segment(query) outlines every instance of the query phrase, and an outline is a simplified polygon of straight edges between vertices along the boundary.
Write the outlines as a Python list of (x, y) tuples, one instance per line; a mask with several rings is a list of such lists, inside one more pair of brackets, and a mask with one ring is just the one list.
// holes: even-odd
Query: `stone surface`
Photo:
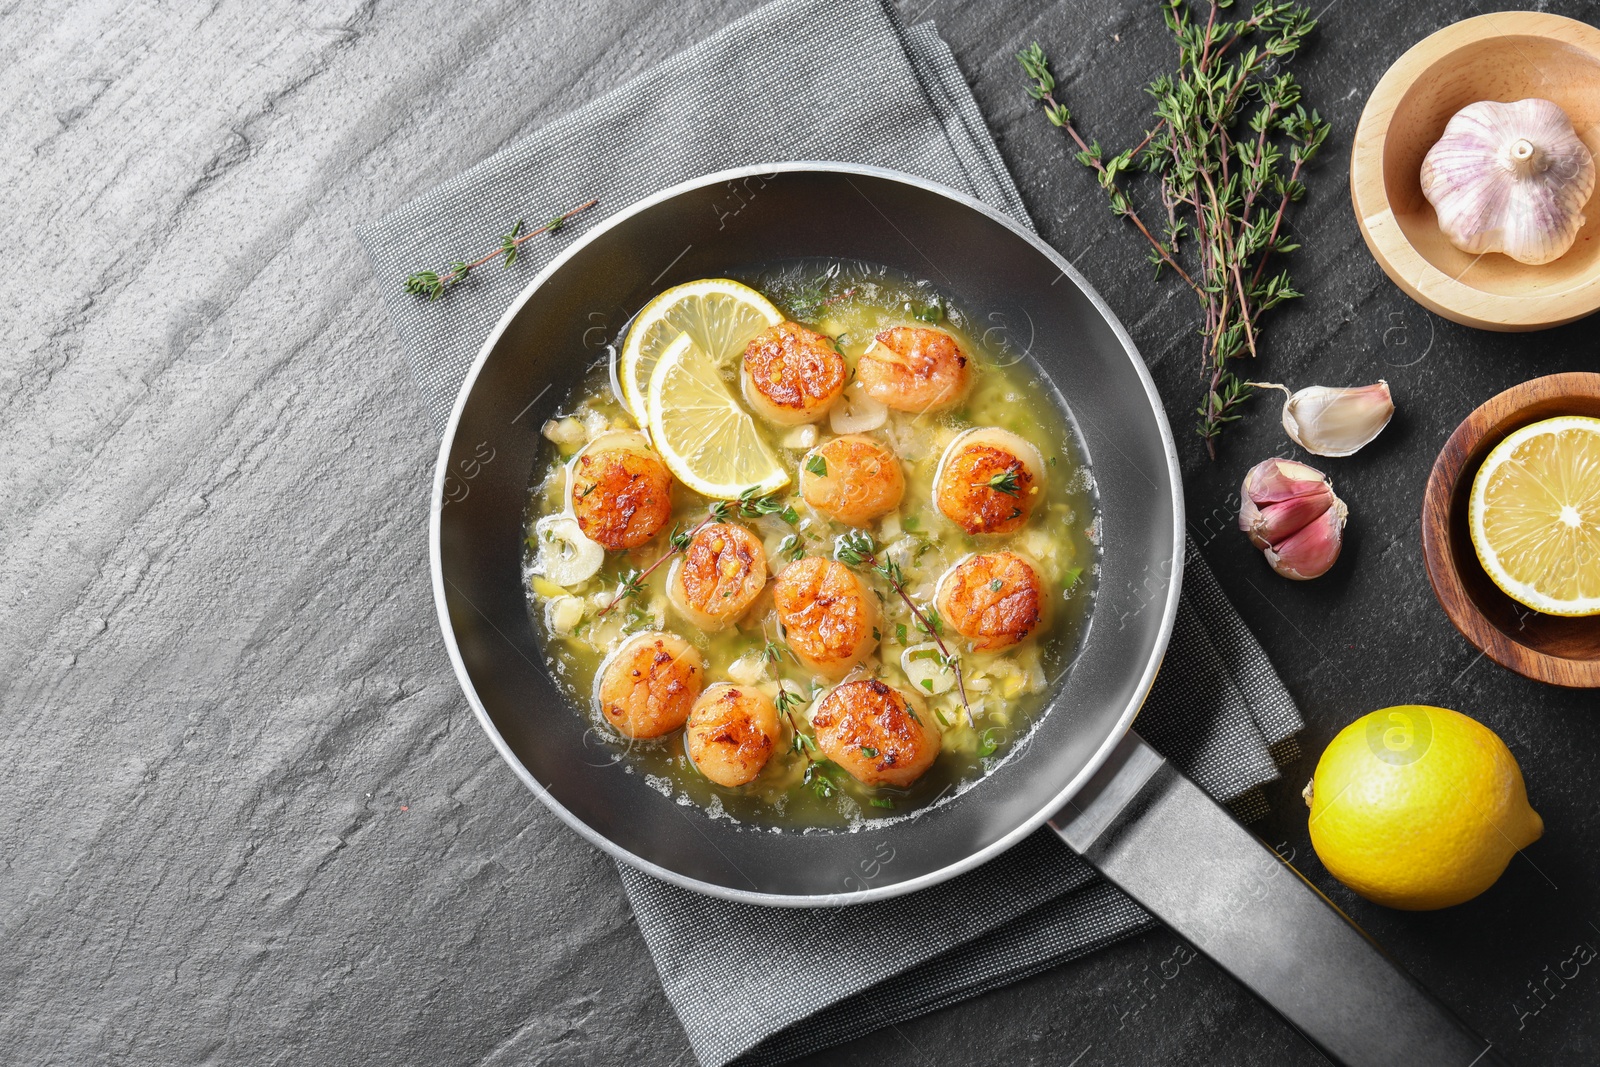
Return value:
[[(0, 532), (0, 843), (0, 1057), (9, 1063), (688, 1063), (692, 1059), (621, 897), (610, 863), (547, 815), (496, 756), (466, 711), (437, 636), (427, 577), (424, 516), (435, 445), (378, 298), (353, 234), (356, 225), (725, 23), (748, 6), (731, 0), (557, 4), (294, 3), (124, 6), (53, 1), (9, 7), (0, 25), (11, 72), (0, 86), (0, 193), (13, 280), (4, 320)], [(1242, 471), (1284, 443), (1266, 404), (1237, 427), (1213, 464), (1189, 431), (1197, 395), (1193, 304), (1173, 286), (1151, 280), (1140, 249), (1023, 94), (1011, 54), (1036, 37), (1055, 56), (1065, 101), (1109, 145), (1140, 136), (1148, 111), (1138, 86), (1171, 61), (1156, 13), (1135, 0), (1081, 6), (910, 0), (907, 19), (935, 18), (958, 55), (1042, 232), (1100, 288), (1145, 351), (1180, 435), (1194, 535), (1306, 711), (1305, 755), (1269, 793), (1276, 812), (1260, 829), (1421, 979), (1519, 1063), (1591, 1062), (1600, 1034), (1600, 971), (1562, 962), (1599, 937), (1595, 697), (1530, 684), (1477, 657), (1438, 611), (1422, 570), (1417, 514), (1430, 460), (1459, 418), (1498, 389), (1548, 371), (1596, 368), (1592, 322), (1530, 336), (1480, 334), (1429, 315), (1399, 294), (1367, 255), (1348, 208), (1346, 147), (1367, 91), (1408, 44), (1480, 8), (1468, 2), (1333, 0), (1299, 71), (1336, 133), (1295, 222), (1295, 277), (1312, 296), (1273, 319), (1260, 375), (1297, 384), (1391, 381), (1401, 413), (1374, 447), (1328, 467), (1353, 512), (1345, 559), (1314, 584), (1278, 581), (1228, 524)], [(1384, 911), (1332, 883), (1311, 853), (1297, 793), (1328, 737), (1365, 710), (1407, 700), (1450, 705), (1480, 717), (1512, 744), (1549, 831), (1478, 901), (1435, 915)], [(1319, 1063), (1276, 1017), (1164, 930), (813, 1059), (821, 1063)], [(1560, 1), (1550, 9), (1594, 20), (1594, 5)]]

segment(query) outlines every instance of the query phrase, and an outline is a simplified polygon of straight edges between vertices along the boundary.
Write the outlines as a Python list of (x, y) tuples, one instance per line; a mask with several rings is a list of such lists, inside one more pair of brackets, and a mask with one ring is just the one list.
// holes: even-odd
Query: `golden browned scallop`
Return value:
[(868, 436), (856, 434), (833, 438), (811, 450), (800, 463), (800, 491), (804, 500), (818, 512), (847, 525), (862, 526), (898, 508), (903, 498), (906, 481), (899, 461), (888, 446)]
[(655, 738), (682, 727), (702, 690), (704, 671), (701, 653), (680, 636), (663, 631), (647, 631), (628, 638), (605, 659), (596, 675), (595, 697), (604, 719), (624, 736), (641, 739)]
[(574, 456), (569, 465), (567, 498), (582, 533), (609, 551), (632, 549), (648, 542), (670, 519), (672, 475), (641, 434), (630, 432), (608, 432), (597, 437)]
[(946, 517), (972, 535), (1011, 533), (1021, 527), (1042, 497), (1045, 483), (1043, 462), (1037, 447), (1016, 434), (996, 427), (979, 427), (960, 434), (945, 449), (936, 472), (933, 493), (935, 507)]
[(787, 320), (765, 330), (749, 343), (743, 357), (741, 380), (744, 397), (758, 415), (780, 425), (793, 425), (818, 421), (824, 417), (842, 393), (847, 377), (845, 362), (830, 338)]
[(737, 621), (753, 604), (766, 584), (768, 571), (762, 542), (744, 527), (729, 523), (711, 523), (697, 530), (688, 546), (673, 563), (668, 577), (668, 597), (673, 606), (692, 624), (705, 631), (720, 630)]
[(686, 751), (696, 768), (714, 783), (729, 787), (746, 784), (758, 776), (776, 747), (781, 732), (778, 714), (771, 698), (756, 688), (718, 682), (706, 689), (690, 711), (685, 734)]
[(875, 595), (843, 564), (817, 557), (807, 557), (789, 564), (779, 573), (774, 584), (774, 605), (787, 645), (805, 668), (831, 679), (838, 679), (868, 656), (877, 644), (878, 607)]
[(922, 327), (899, 326), (880, 332), (858, 361), (857, 374), (868, 396), (891, 408), (902, 411), (925, 412), (946, 407), (956, 402), (966, 393), (970, 380), (970, 362), (953, 337), (944, 331)]
[(824, 696), (811, 718), (818, 746), (830, 758), (858, 780), (867, 785), (908, 786), (929, 768), (940, 752), (943, 737), (920, 697), (900, 690), (874, 678), (844, 682)]
[(946, 623), (980, 652), (998, 651), (1019, 643), (1037, 628), (1043, 617), (1046, 600), (1038, 568), (1024, 556), (1008, 551), (970, 555), (947, 570), (935, 588), (935, 605)]

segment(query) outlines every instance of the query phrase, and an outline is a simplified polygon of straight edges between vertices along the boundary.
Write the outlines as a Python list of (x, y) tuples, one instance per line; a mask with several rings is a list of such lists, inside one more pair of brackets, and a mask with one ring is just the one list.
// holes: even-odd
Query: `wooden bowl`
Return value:
[(1382, 77), (1365, 106), (1352, 146), (1350, 187), (1358, 224), (1373, 255), (1397, 286), (1422, 305), (1458, 323), (1491, 330), (1527, 331), (1561, 325), (1600, 310), (1600, 204), (1591, 199), (1585, 212), (1587, 219), (1572, 248), (1558, 260), (1541, 266), (1524, 265), (1500, 253), (1472, 256), (1453, 247), (1438, 228), (1435, 213), (1421, 192), (1420, 171), (1424, 156), (1442, 134), (1449, 119), (1464, 106), (1482, 100), (1508, 102), (1531, 97), (1548, 98), (1563, 108), (1590, 151), (1600, 156), (1600, 30), (1572, 19), (1546, 13), (1518, 11), (1480, 15), (1448, 26), (1411, 47)]
[(1468, 529), (1468, 505), (1474, 479), (1487, 454), (1510, 433), (1530, 423), (1562, 415), (1600, 416), (1600, 373), (1564, 373), (1534, 379), (1504, 391), (1476, 409), (1453, 432), (1434, 463), (1424, 498), (1421, 527), (1425, 560), (1431, 584), (1450, 621), (1474, 645), (1499, 664), (1534, 680), (1569, 687), (1600, 687), (1600, 616), (1573, 618), (1540, 614), (1511, 599), (1494, 584), (1478, 561)]

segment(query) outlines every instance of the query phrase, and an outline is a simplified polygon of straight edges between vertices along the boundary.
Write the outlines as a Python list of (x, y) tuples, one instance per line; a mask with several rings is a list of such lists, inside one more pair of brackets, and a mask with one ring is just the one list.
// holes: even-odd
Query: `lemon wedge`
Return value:
[(1514, 600), (1541, 613), (1566, 616), (1600, 615), (1600, 419), (1567, 415), (1537, 422), (1514, 432), (1492, 450), (1474, 479), (1469, 506), (1469, 530), (1480, 562), (1496, 585)]
[(672, 473), (687, 486), (710, 498), (732, 500), (753, 487), (756, 495), (765, 495), (789, 485), (790, 478), (785, 468), (762, 439), (753, 419), (740, 405), (722, 379), (716, 362), (699, 348), (687, 332), (682, 334), (666, 348), (654, 365), (647, 390), (647, 422), (653, 444)]
[(646, 395), (653, 371), (663, 352), (681, 334), (686, 334), (718, 367), (741, 355), (751, 339), (762, 330), (785, 320), (782, 312), (756, 290), (730, 279), (703, 279), (675, 286), (658, 295), (639, 312), (630, 328), (614, 369), (621, 398), (642, 428), (648, 424)]

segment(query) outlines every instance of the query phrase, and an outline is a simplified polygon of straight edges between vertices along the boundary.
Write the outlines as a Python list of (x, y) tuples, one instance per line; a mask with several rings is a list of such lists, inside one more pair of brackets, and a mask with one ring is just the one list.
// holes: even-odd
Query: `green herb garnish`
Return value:
[[(1150, 246), (1149, 259), (1158, 274), (1168, 268), (1195, 292), (1203, 309), (1202, 376), (1207, 385), (1197, 430), (1214, 459), (1217, 439), (1253, 390), (1228, 368), (1232, 358), (1257, 355), (1261, 314), (1299, 296), (1286, 269), (1264, 276), (1271, 257), (1300, 247), (1282, 228), (1288, 206), (1306, 195), (1300, 176), (1325, 142), (1330, 128), (1317, 111), (1304, 108), (1300, 84), (1282, 68), (1295, 56), (1316, 24), (1308, 8), (1273, 0), (1256, 3), (1246, 20), (1219, 20), (1220, 3), (1212, 3), (1203, 22), (1191, 17), (1189, 0), (1162, 0), (1162, 16), (1177, 45), (1178, 69), (1149, 83), (1157, 124), (1135, 148), (1108, 156), (1097, 142), (1087, 142), (1074, 126), (1071, 113), (1052, 93), (1057, 84), (1038, 42), (1016, 56), (1048, 121), (1072, 138), (1078, 162), (1093, 170), (1114, 215), (1130, 220)], [(1125, 179), (1138, 169), (1158, 174), (1166, 218), (1160, 236), (1150, 230), (1126, 192)], [(1187, 239), (1195, 246), (1196, 271), (1192, 275), (1178, 261), (1180, 243)], [(1245, 130), (1238, 129), (1247, 103), (1254, 101)], [(1238, 45), (1248, 37), (1261, 42), (1241, 51)]]
[(972, 487), (979, 488), (989, 488), (1013, 497), (1020, 497), (1020, 486), (1017, 474), (1019, 468), (1013, 466), (1004, 471), (993, 475), (984, 481), (972, 483)]
[(520, 247), (524, 242), (541, 233), (555, 233), (570, 218), (594, 206), (599, 201), (591, 200), (551, 219), (540, 228), (524, 233), (522, 229), (525, 220), (519, 218), (509, 234), (502, 235), (500, 247), (470, 262), (455, 261), (443, 272), (425, 270), (412, 273), (406, 280), (404, 287), (407, 293), (426, 296), (431, 300), (440, 298), (448, 288), (466, 279), (472, 270), (498, 257), (504, 257), (504, 266), (509, 269), (517, 259)]
[(826, 477), (828, 470), (826, 461), (824, 456), (819, 453), (814, 453), (808, 459), (805, 464), (805, 470), (819, 477)]

